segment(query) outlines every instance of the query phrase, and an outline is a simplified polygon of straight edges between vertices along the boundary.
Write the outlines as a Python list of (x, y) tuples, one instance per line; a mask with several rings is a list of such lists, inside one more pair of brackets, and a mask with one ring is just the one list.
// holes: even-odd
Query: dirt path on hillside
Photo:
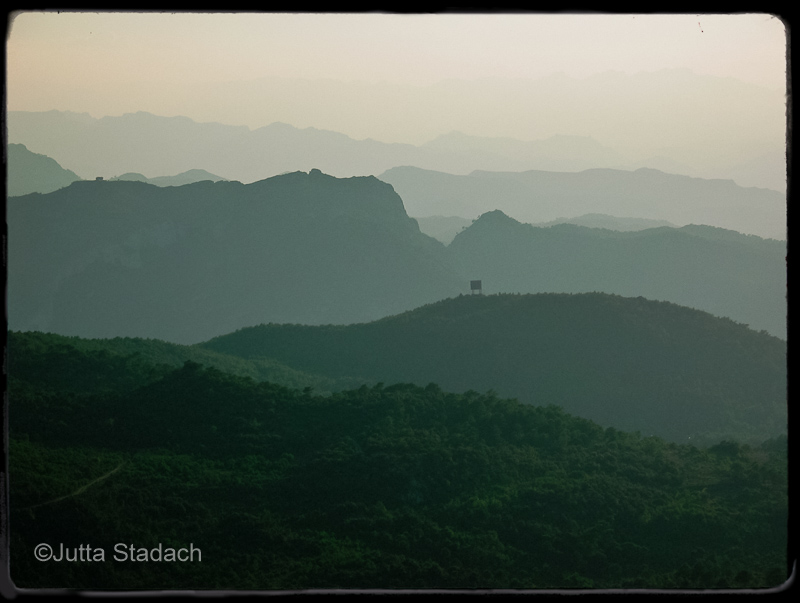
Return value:
[(93, 480), (71, 493), (48, 501), (24, 508), (24, 510), (30, 510), (60, 501), (72, 497), (79, 495), (95, 484), (109, 477), (121, 469), (125, 465), (124, 461), (118, 465), (118, 466), (107, 473)]

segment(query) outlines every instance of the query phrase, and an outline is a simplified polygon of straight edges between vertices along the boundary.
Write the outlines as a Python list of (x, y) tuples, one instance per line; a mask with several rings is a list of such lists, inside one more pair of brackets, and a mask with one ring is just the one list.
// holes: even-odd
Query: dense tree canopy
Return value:
[[(705, 449), (602, 427), (553, 406), (531, 406), (487, 392), (450, 393), (433, 384), (366, 385), (325, 396), (238, 376), (190, 361), (177, 368), (147, 363), (140, 357), (77, 349), (40, 334), (25, 362), (13, 353), (9, 385), (11, 576), (17, 586), (130, 589), (481, 588), (761, 588), (779, 585), (786, 577), (787, 486), (784, 436), (756, 447), (727, 440)], [(185, 563), (113, 561), (116, 543), (148, 548), (193, 546), (202, 550), (202, 562)], [(106, 550), (105, 562), (37, 562), (32, 551), (38, 543), (76, 547), (86, 544)], [(42, 380), (44, 363), (36, 370), (36, 356), (54, 369)]]

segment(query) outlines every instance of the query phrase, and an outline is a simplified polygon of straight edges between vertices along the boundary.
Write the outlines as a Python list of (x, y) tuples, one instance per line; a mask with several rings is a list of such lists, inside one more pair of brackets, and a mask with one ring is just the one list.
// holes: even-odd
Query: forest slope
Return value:
[[(17, 369), (9, 381), (11, 578), (19, 588), (182, 589), (438, 588), (763, 588), (779, 586), (787, 577), (786, 437), (753, 446), (724, 441), (706, 450), (602, 427), (552, 406), (536, 407), (479, 393), (451, 394), (432, 384), (363, 387), (323, 397), (231, 375), (193, 363), (152, 373), (142, 361), (118, 362), (110, 356), (73, 352), (73, 387), (44, 382)], [(114, 561), (118, 542), (126, 550), (192, 546), (203, 555), (186, 563)], [(105, 551), (104, 561), (65, 563), (37, 561), (30, 552), (40, 543)], [(102, 391), (81, 376), (114, 375), (116, 382)]]
[(566, 411), (618, 429), (635, 430), (682, 442), (734, 437), (742, 440), (762, 439), (786, 432), (786, 343), (765, 333), (758, 333), (732, 321), (669, 303), (595, 293), (570, 295), (564, 294), (460, 296), (370, 323), (342, 326), (260, 325), (210, 340), (202, 346), (227, 354), (270, 357), (299, 370), (330, 376), (353, 376), (374, 382), (436, 383), (453, 392), (490, 390), (534, 404), (558, 404)]

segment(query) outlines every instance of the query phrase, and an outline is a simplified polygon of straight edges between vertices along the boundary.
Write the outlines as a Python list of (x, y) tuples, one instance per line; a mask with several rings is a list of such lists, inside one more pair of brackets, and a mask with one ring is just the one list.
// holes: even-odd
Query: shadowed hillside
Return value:
[[(16, 586), (28, 588), (135, 589), (478, 588), (763, 588), (779, 586), (787, 577), (786, 437), (774, 438), (751, 445), (724, 440), (705, 449), (602, 427), (552, 406), (533, 406), (475, 391), (456, 394), (432, 384), (365, 385), (325, 397), (244, 378), (188, 362), (177, 368), (151, 365), (143, 357), (81, 351), (51, 335), (13, 336), (9, 382), (9, 456), (12, 574)], [(82, 543), (92, 533), (87, 562), (41, 562), (30, 552), (41, 543)], [(199, 553), (186, 563), (156, 561), (191, 545)], [(497, 298), (461, 301), (496, 303)]]
[(625, 233), (563, 225), (543, 229), (521, 224), (498, 212), (490, 212), (460, 233), (448, 247), (421, 233), (417, 222), (406, 214), (404, 203), (391, 186), (372, 177), (338, 179), (316, 170), (286, 174), (248, 185), (223, 181), (164, 187), (133, 181), (84, 181), (47, 195), (12, 197), (8, 200), (9, 248), (9, 325), (12, 330), (36, 330), (88, 337), (154, 337), (178, 343), (192, 343), (259, 323), (345, 324), (373, 320), (465, 292), (470, 279), (482, 279), (487, 292), (602, 292), (664, 300), (698, 308), (785, 337), (785, 244), (707, 227), (664, 228)]
[(446, 263), (442, 244), (421, 233), (390, 186), (373, 178), (336, 179), (313, 169), (309, 174), (297, 172), (246, 185), (236, 182), (201, 182), (180, 187), (159, 187), (139, 182), (83, 181), (49, 195), (15, 197), (8, 200), (9, 248), (9, 327), (13, 330), (37, 330), (88, 337), (134, 336), (159, 338), (178, 343), (192, 343), (260, 322), (347, 323), (372, 320), (462, 292), (465, 286)]
[(564, 224), (543, 228), (517, 222), (498, 210), (485, 214), (457, 235), (447, 250), (461, 273), (482, 277), (486, 293), (578, 293), (595, 291), (667, 301), (699, 309), (746, 324), (756, 330), (764, 330), (786, 339), (786, 243), (707, 226), (692, 225), (679, 228), (653, 228), (635, 232), (622, 232)]
[(734, 436), (741, 439), (764, 438), (786, 431), (786, 345), (780, 339), (753, 331), (731, 321), (669, 303), (599, 294), (567, 295), (566, 294), (462, 296), (370, 323), (344, 326), (261, 325), (212, 340), (202, 345), (215, 351), (247, 357), (268, 356), (297, 369), (332, 376), (354, 376), (375, 382), (409, 382), (421, 385), (434, 382), (451, 391), (490, 390), (534, 404), (558, 404), (568, 411), (604, 425), (685, 442)]

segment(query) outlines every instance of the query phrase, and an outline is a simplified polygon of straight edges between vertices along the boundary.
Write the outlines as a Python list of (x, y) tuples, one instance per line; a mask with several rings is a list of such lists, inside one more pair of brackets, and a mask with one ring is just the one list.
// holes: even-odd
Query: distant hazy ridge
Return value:
[(63, 169), (52, 157), (31, 152), (23, 144), (8, 144), (7, 149), (7, 192), (9, 196), (18, 196), (35, 192), (46, 193), (54, 191), (81, 179), (73, 171)]
[(469, 291), (469, 280), (482, 279), (486, 292), (567, 292), (598, 291), (670, 301), (691, 306), (785, 337), (785, 244), (708, 228), (652, 229), (630, 234), (574, 226), (535, 228), (493, 211), (459, 234), (449, 248), (421, 233), (392, 187), (372, 177), (337, 179), (315, 170), (282, 175), (246, 186), (238, 182), (203, 182), (166, 189), (140, 182), (83, 181), (49, 194), (9, 198), (9, 327), (16, 330), (41, 330), (87, 337), (140, 336), (189, 344), (259, 323), (345, 324), (376, 319)]
[(563, 216), (577, 216), (588, 213), (601, 213), (615, 216), (665, 220), (677, 225), (704, 224), (768, 238), (786, 239), (786, 196), (774, 190), (741, 187), (729, 180), (710, 180), (666, 173), (651, 169), (629, 170), (594, 169), (575, 173), (539, 171), (511, 172), (474, 172), (468, 175), (458, 175), (409, 167), (397, 167), (380, 174), (379, 178), (391, 184), (403, 199), (407, 211), (414, 216), (459, 216), (472, 219), (485, 212), (487, 204), (523, 222), (533, 223), (550, 221)]

